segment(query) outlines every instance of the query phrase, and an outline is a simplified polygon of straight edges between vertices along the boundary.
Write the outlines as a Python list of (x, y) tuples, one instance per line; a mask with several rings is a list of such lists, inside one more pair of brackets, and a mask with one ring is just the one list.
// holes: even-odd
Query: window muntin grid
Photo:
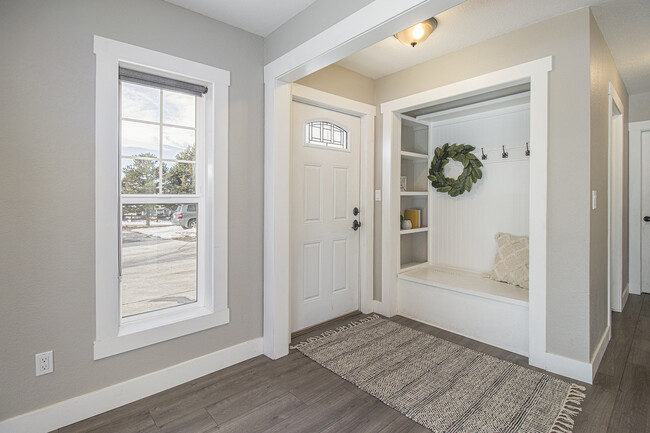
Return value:
[(197, 98), (195, 96), (169, 90), (120, 81), (120, 142), (121, 164), (121, 194), (195, 194), (196, 138), (197, 134), (196, 115)]
[(306, 144), (328, 147), (340, 150), (349, 150), (348, 132), (344, 129), (330, 122), (324, 121), (312, 121), (305, 124), (306, 138)]

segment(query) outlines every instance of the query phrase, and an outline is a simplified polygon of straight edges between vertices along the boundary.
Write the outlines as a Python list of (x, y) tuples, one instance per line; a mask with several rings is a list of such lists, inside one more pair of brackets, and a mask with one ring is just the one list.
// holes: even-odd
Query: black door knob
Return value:
[(352, 229), (355, 231), (357, 231), (361, 225), (361, 224), (358, 220), (354, 220), (353, 223)]
[(650, 216), (644, 216), (643, 220), (646, 222), (650, 222)]
[(359, 210), (356, 206), (353, 210), (353, 215), (356, 216), (361, 212)]

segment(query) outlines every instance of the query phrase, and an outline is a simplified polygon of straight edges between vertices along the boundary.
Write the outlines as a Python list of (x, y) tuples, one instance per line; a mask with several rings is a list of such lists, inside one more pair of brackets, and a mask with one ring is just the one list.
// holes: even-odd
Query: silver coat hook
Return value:
[(506, 147), (502, 146), (502, 158), (508, 158), (508, 154), (505, 150), (505, 148)]
[(481, 152), (482, 154), (481, 159), (483, 160), (487, 160), (488, 158), (488, 156), (484, 153), (484, 149), (482, 148), (481, 147)]
[(530, 156), (529, 144), (530, 143), (526, 142), (526, 147), (525, 156)]

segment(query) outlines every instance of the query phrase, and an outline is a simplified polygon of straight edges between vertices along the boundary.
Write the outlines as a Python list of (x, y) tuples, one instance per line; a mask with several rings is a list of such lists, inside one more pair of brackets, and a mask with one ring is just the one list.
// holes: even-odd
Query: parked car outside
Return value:
[(197, 225), (197, 213), (196, 204), (180, 204), (176, 209), (172, 215), (171, 220), (172, 224), (179, 225), (186, 229), (195, 228)]

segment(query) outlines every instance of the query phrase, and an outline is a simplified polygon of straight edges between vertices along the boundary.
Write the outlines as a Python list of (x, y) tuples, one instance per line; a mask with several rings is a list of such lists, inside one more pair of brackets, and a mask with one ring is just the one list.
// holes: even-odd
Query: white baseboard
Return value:
[(564, 376), (590, 384), (592, 384), (597, 371), (611, 338), (611, 327), (608, 326), (603, 334), (590, 362), (584, 362), (549, 353), (546, 354), (546, 370)]
[(146, 397), (246, 360), (262, 354), (263, 344), (263, 338), (256, 338), (179, 364), (64, 401), (21, 415), (0, 422), (0, 433), (31, 432), (38, 433), (51, 431)]
[[(603, 334), (599, 343), (591, 359), (592, 373), (591, 372), (592, 381), (595, 376), (599, 367), (606, 350), (611, 339), (611, 326), (608, 326)], [(627, 300), (627, 297), (623, 299)]]
[(372, 302), (372, 312), (382, 315), (386, 317), (390, 317), (390, 314), (386, 305), (380, 301), (374, 300)]
[(592, 382), (592, 366), (590, 363), (577, 360), (550, 353), (546, 353), (546, 370), (572, 379), (591, 384)]

